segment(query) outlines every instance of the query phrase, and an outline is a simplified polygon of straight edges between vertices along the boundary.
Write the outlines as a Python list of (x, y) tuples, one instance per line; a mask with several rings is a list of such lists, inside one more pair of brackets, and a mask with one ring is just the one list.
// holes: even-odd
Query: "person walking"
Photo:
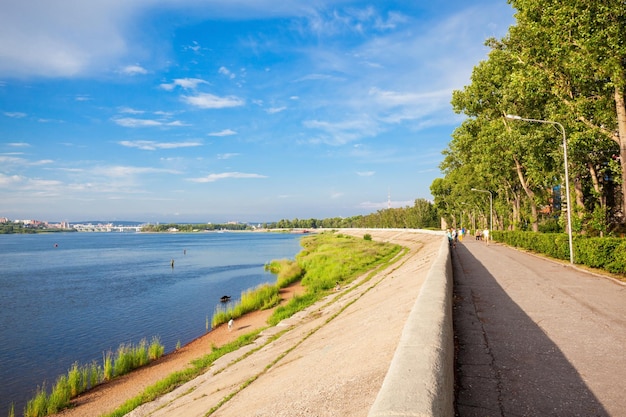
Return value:
[(488, 228), (485, 228), (483, 231), (483, 238), (487, 245), (489, 245), (489, 238), (490, 238), (489, 234), (490, 232)]

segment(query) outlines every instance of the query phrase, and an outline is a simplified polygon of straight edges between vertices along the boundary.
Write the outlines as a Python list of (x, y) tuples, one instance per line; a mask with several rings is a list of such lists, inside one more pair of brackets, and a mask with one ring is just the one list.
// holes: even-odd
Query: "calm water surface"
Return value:
[(242, 291), (266, 282), (275, 282), (275, 276), (264, 271), (263, 265), (273, 259), (293, 258), (300, 249), (298, 235), (267, 233), (209, 233), (185, 234), (97, 233), (65, 233), (40, 235), (0, 235), (0, 417), (6, 416), (9, 405), (14, 402), (17, 415), (21, 415), (25, 402), (33, 396), (37, 386), (46, 381), (48, 387), (76, 361), (83, 364), (102, 360), (103, 352), (116, 349), (122, 343), (137, 343), (143, 338), (159, 337), (167, 352), (172, 351), (178, 342), (185, 344), (205, 333), (207, 316), (209, 321), (222, 295), (230, 295), (236, 300)]

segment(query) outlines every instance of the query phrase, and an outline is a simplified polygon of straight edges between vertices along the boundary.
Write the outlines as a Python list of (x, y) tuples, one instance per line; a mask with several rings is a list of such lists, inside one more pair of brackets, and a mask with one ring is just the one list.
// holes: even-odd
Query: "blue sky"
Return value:
[(429, 190), (452, 132), (462, 119), (450, 109), (451, 92), (468, 84), (473, 66), (486, 57), (485, 38), (502, 37), (513, 22), (513, 11), (505, 0), (456, 1), (244, 0), (108, 0), (2, 1), (0, 24), (0, 215), (14, 219), (67, 220), (106, 219), (171, 222), (271, 221), (286, 218), (321, 218), (367, 214), (387, 207), (389, 194), (393, 208), (411, 206), (416, 198), (432, 199)]

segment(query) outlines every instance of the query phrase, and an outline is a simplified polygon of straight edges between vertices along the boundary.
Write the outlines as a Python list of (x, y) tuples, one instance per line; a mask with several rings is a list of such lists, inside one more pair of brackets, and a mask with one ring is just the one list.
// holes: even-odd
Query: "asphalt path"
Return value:
[(614, 280), (586, 272), (574, 267), (513, 249), (500, 244), (486, 244), (471, 237), (453, 248), (454, 288), (454, 321), (456, 348), (455, 371), (456, 386), (455, 405), (457, 416), (626, 416), (626, 394), (624, 388), (626, 376), (626, 286)]

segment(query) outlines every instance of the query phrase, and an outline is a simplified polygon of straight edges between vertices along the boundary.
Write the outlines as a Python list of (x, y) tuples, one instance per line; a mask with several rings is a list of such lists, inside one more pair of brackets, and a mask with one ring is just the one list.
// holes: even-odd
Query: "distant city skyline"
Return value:
[(438, 166), (451, 134), (463, 119), (450, 109), (451, 92), (468, 84), (473, 66), (487, 56), (486, 38), (504, 36), (513, 19), (514, 10), (503, 0), (425, 2), (328, 0), (274, 2), (267, 0), (129, 0), (121, 3), (105, 0), (40, 2), (27, 0), (5, 3), (0, 18), (0, 186), (0, 217), (70, 221), (93, 219), (139, 220), (150, 222), (181, 222), (276, 221), (280, 219), (350, 217), (392, 207), (412, 206), (416, 198), (431, 199), (429, 186), (440, 174)]

